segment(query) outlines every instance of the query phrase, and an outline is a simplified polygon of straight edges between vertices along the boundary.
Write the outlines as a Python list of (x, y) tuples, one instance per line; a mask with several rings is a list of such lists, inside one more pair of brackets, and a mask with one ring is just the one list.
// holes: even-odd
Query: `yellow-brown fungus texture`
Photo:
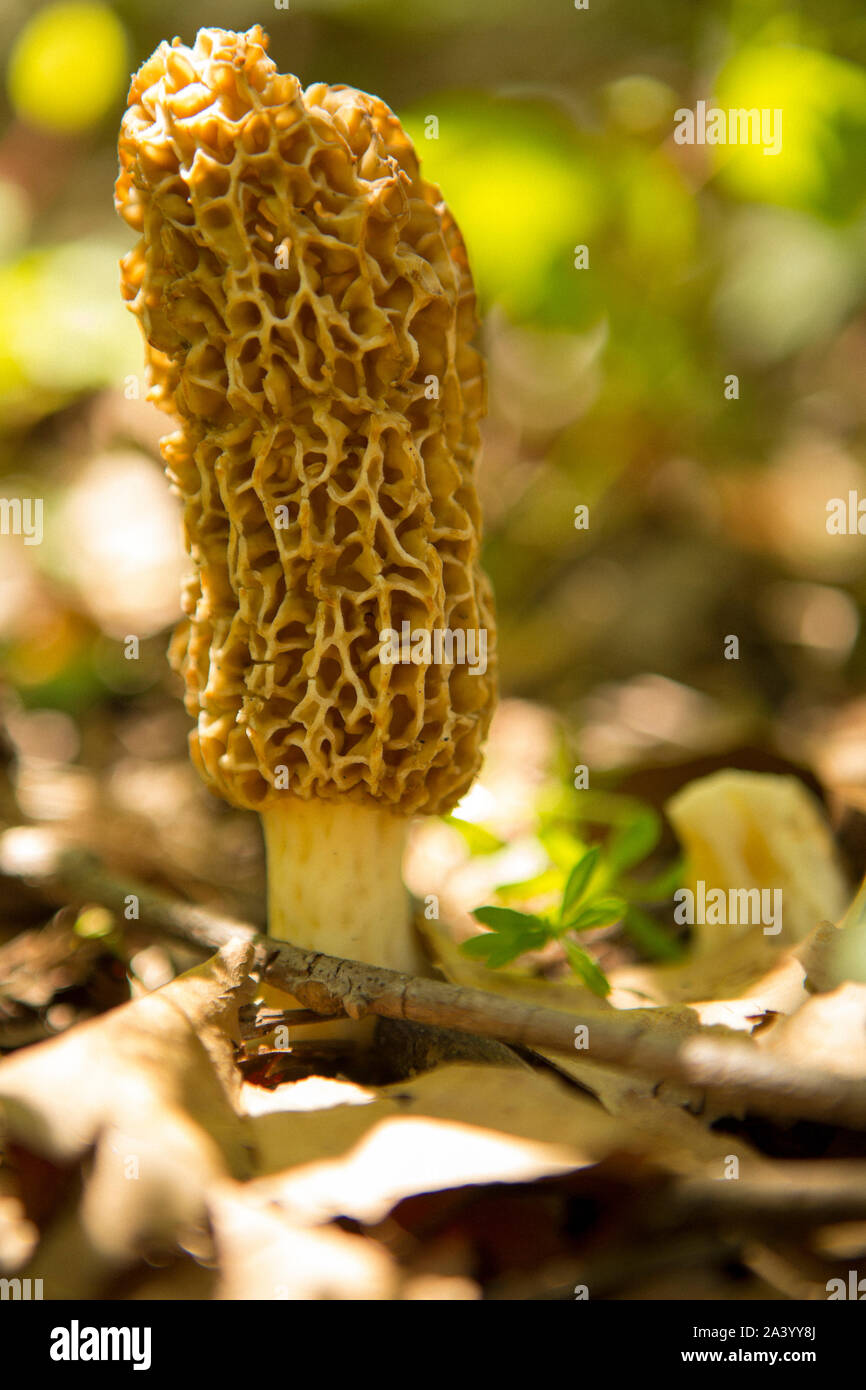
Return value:
[[(202, 29), (192, 47), (163, 43), (133, 79), (121, 132), (117, 207), (141, 238), (121, 264), (123, 293), (144, 331), (152, 398), (180, 422), (161, 444), (169, 476), (183, 500), (186, 541), (193, 564), (171, 658), (184, 679), (194, 758), (206, 780), (233, 803), (262, 810), (287, 795), (373, 801), (405, 815), (453, 807), (476, 773), (495, 700), (495, 627), (489, 584), (479, 565), (480, 516), (473, 476), (484, 400), (483, 364), (473, 345), (476, 305), (463, 242), (437, 188), (422, 178), (412, 144), (386, 104), (351, 87), (309, 86), (277, 71), (258, 26), (244, 34)], [(383, 662), (380, 632), (486, 634), (488, 670), (474, 675), (457, 648), (426, 664)]]

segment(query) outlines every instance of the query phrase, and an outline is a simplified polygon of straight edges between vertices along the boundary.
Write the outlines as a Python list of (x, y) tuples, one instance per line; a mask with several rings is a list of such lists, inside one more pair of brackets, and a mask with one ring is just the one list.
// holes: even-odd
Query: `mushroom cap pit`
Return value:
[[(303, 90), (295, 77), (278, 73), (258, 25), (243, 34), (203, 28), (192, 47), (163, 43), (133, 79), (121, 132), (116, 207), (141, 238), (121, 264), (123, 294), (145, 333), (151, 400), (180, 419), (180, 427), (161, 442), (168, 473), (183, 501), (185, 534), (193, 564), (170, 657), (184, 679), (194, 761), (208, 783), (232, 803), (263, 811), (288, 795), (372, 802), (401, 814), (448, 811), (468, 788), (477, 770), (495, 702), (495, 624), (490, 586), (479, 564), (480, 516), (474, 478), (485, 392), (483, 362), (471, 342), (476, 329), (475, 299), (463, 241), (437, 187), (423, 179), (411, 141), (385, 103), (351, 88), (316, 84)], [(441, 657), (390, 664), (382, 659), (382, 632), (448, 634), (457, 645)], [(486, 670), (453, 659), (461, 636), (487, 643)]]

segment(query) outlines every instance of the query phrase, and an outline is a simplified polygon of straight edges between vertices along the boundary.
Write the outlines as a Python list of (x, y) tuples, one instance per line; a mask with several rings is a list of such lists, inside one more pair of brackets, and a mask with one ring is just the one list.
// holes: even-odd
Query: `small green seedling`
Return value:
[(611, 925), (621, 919), (626, 907), (624, 900), (611, 894), (596, 894), (590, 889), (599, 864), (600, 849), (593, 845), (573, 866), (566, 881), (559, 906), (554, 916), (526, 913), (512, 908), (489, 905), (475, 909), (473, 917), (491, 930), (464, 943), (461, 948), (468, 956), (483, 960), (492, 968), (500, 968), (525, 952), (539, 950), (552, 940), (560, 942), (573, 971), (594, 993), (605, 996), (610, 988), (607, 979), (589, 954), (572, 939), (570, 934), (591, 928)]
[[(645, 955), (659, 959), (675, 959), (679, 953), (678, 945), (646, 908), (665, 900), (679, 881), (682, 866), (677, 862), (651, 878), (634, 877), (633, 870), (655, 850), (661, 835), (661, 819), (653, 809), (636, 799), (611, 793), (581, 792), (576, 816), (574, 801), (569, 806), (570, 815), (564, 816), (561, 801), (542, 814), (538, 835), (551, 863), (532, 879), (498, 888), (497, 894), (508, 905), (479, 907), (471, 915), (491, 930), (462, 944), (463, 953), (498, 969), (526, 952), (540, 950), (551, 941), (558, 941), (574, 973), (594, 992), (603, 996), (609, 992), (610, 984), (592, 957), (574, 938), (577, 933), (621, 924)], [(589, 846), (574, 827), (581, 822), (609, 827), (605, 841)], [(510, 904), (549, 898), (551, 907), (528, 913)]]

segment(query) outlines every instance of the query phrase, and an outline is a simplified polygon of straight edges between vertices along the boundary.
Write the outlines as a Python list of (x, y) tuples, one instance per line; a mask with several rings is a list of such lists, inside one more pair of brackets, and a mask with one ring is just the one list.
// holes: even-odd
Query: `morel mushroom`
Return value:
[(186, 541), (193, 565), (170, 658), (184, 678), (193, 758), (206, 782), (233, 804), (261, 812), (267, 842), (270, 934), (301, 946), (399, 969), (414, 969), (417, 959), (400, 864), (409, 816), (452, 809), (474, 779), (495, 701), (495, 630), (489, 584), (479, 565), (480, 515), (473, 478), (485, 392), (482, 360), (470, 343), (476, 327), (473, 289), (462, 238), (436, 187), (423, 179), (411, 141), (384, 102), (348, 87), (309, 86), (277, 72), (258, 25), (244, 34), (204, 28), (192, 48), (164, 42), (133, 78), (119, 143), (118, 211), (141, 238), (121, 263), (123, 293), (144, 331), (152, 400), (179, 418), (180, 428), (161, 442), (169, 476), (183, 500)]

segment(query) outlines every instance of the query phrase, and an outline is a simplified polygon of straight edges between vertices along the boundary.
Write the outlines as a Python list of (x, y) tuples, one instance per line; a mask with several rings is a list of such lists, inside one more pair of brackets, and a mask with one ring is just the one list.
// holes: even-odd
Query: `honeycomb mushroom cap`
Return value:
[[(474, 778), (495, 701), (495, 625), (489, 584), (479, 565), (480, 515), (473, 478), (484, 399), (483, 363), (470, 342), (476, 327), (474, 294), (462, 239), (436, 187), (422, 178), (411, 142), (385, 103), (348, 87), (309, 86), (277, 71), (258, 25), (245, 34), (201, 29), (192, 48), (163, 43), (133, 79), (121, 133), (116, 206), (141, 239), (122, 262), (123, 293), (145, 332), (152, 399), (181, 422), (161, 444), (169, 475), (183, 500), (186, 540), (193, 563), (171, 657), (185, 684), (193, 757), (206, 780), (232, 803), (263, 810), (286, 796), (273, 782), (282, 767), (295, 796), (375, 802), (402, 814), (445, 811), (455, 804)], [(487, 671), (473, 675), (466, 664), (384, 664), (379, 633), (409, 630), (487, 633)]]

